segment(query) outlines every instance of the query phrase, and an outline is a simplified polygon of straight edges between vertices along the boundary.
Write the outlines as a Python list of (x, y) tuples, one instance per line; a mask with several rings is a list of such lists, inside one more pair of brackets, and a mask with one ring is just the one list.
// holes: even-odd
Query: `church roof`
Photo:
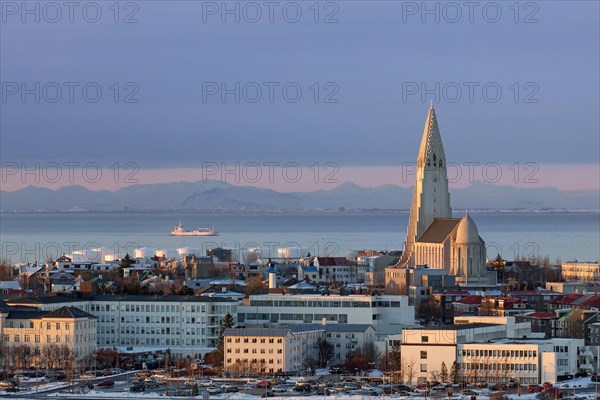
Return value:
[(442, 243), (451, 233), (460, 222), (462, 220), (459, 218), (435, 218), (431, 225), (429, 226), (417, 241), (419, 242), (434, 243)]
[(480, 239), (479, 238), (478, 230), (476, 224), (467, 213), (464, 218), (462, 218), (457, 230), (456, 243), (478, 243)]

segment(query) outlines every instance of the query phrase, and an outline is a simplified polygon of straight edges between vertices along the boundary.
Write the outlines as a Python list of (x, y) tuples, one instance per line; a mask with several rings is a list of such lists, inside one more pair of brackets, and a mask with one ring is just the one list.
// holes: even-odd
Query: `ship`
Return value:
[(171, 230), (171, 236), (216, 236), (218, 235), (214, 228), (198, 228), (195, 230), (185, 230), (184, 226), (180, 222)]

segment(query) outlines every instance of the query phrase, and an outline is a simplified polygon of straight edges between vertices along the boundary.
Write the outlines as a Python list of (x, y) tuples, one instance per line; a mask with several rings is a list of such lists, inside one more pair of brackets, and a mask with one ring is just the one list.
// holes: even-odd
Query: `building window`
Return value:
[(427, 351), (420, 351), (420, 358), (423, 359), (427, 359)]
[(420, 372), (427, 372), (427, 364), (420, 364)]
[(424, 343), (428, 342), (428, 336), (422, 336), (421, 339), (422, 342)]

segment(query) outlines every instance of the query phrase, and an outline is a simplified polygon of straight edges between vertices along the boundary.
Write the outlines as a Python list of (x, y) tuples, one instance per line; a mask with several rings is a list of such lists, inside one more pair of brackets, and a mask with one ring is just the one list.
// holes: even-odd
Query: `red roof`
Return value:
[(480, 305), (482, 301), (482, 296), (476, 295), (469, 295), (465, 297), (456, 301), (455, 302), (455, 303), (469, 305)]
[(591, 296), (580, 303), (579, 305), (583, 307), (600, 307), (600, 295), (591, 295)]
[(582, 297), (584, 295), (580, 294), (572, 293), (573, 294), (568, 294), (562, 297), (561, 297), (551, 300), (551, 303), (560, 304), (567, 304), (567, 305), (571, 304)]

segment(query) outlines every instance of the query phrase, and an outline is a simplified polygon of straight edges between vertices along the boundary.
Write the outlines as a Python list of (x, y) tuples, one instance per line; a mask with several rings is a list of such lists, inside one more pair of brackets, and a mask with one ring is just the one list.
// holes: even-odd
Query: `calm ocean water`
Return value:
[[(402, 249), (408, 213), (358, 212), (322, 213), (315, 212), (247, 213), (166, 213), (0, 213), (1, 256), (12, 261), (39, 261), (75, 250), (103, 247), (122, 255), (139, 247), (167, 250), (167, 254), (175, 255), (178, 248), (186, 248), (204, 253), (206, 248), (221, 246), (237, 249), (260, 247), (264, 257), (275, 248), (295, 245), (307, 249), (314, 255), (346, 255), (349, 249)], [(564, 261), (574, 259), (596, 261), (600, 258), (600, 213), (499, 213), (476, 213), (472, 215), (488, 248), (488, 257), (494, 257), (498, 252), (506, 259), (537, 254), (550, 257), (553, 262), (558, 256)], [(171, 237), (168, 232), (180, 220), (188, 229), (214, 226), (219, 233), (218, 237)]]

